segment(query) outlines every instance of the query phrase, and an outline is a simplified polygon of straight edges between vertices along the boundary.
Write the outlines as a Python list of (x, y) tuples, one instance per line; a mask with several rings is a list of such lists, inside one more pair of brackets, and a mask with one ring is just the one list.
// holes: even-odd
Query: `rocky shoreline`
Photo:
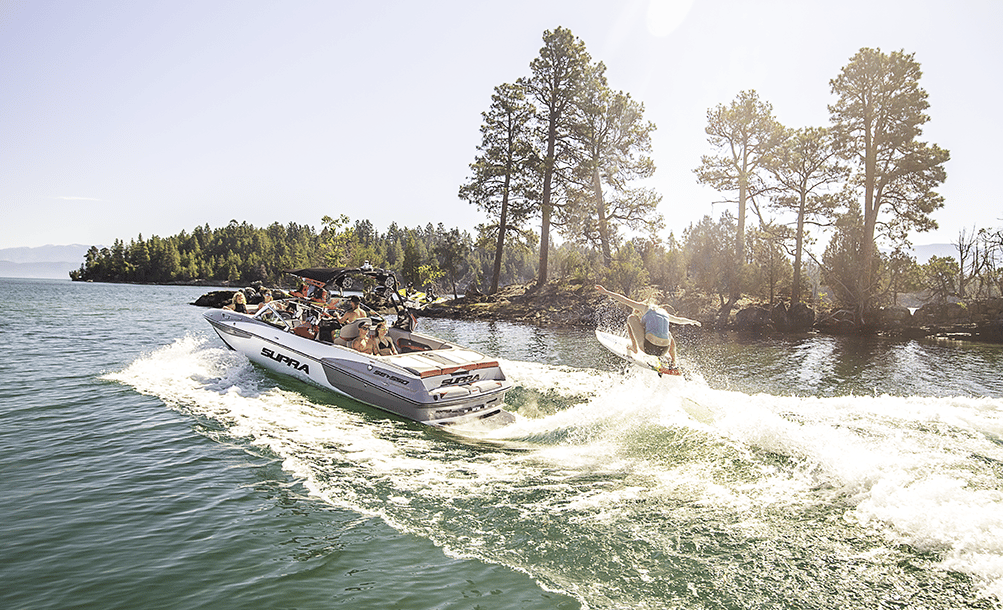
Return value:
[[(1003, 343), (1003, 299), (997, 298), (964, 303), (928, 303), (914, 310), (904, 307), (890, 307), (876, 310), (861, 328), (856, 324), (850, 311), (817, 312), (802, 303), (789, 308), (784, 302), (771, 307), (742, 302), (724, 328), (717, 325), (717, 308), (712, 298), (687, 295), (666, 295), (650, 287), (642, 298), (653, 297), (657, 302), (672, 305), (681, 315), (699, 320), (707, 328), (765, 335), (817, 333), (837, 335), (863, 334), (907, 338), (935, 338)], [(628, 312), (596, 291), (593, 284), (581, 282), (553, 282), (541, 287), (531, 284), (506, 286), (494, 295), (468, 294), (459, 298), (427, 306), (416, 312), (421, 317), (510, 322), (551, 327), (593, 329), (599, 327), (614, 327), (622, 324)], [(235, 289), (211, 291), (192, 304), (207, 307), (220, 307), (230, 302)], [(261, 302), (260, 285), (243, 289), (249, 305)], [(278, 299), (286, 295), (281, 290), (271, 289)]]
[[(876, 310), (861, 328), (857, 326), (850, 311), (837, 311), (818, 314), (804, 303), (788, 307), (785, 302), (769, 307), (752, 304), (741, 305), (723, 329), (752, 334), (800, 334), (814, 332), (837, 335), (863, 334), (907, 338), (938, 338), (1003, 343), (1003, 299), (995, 298), (968, 303), (928, 303), (914, 310), (904, 307), (890, 307)], [(538, 289), (534, 285), (508, 286), (494, 295), (470, 295), (427, 307), (420, 312), (422, 316), (476, 320), (499, 320), (545, 326), (588, 328), (621, 323), (628, 312), (597, 293), (591, 284), (550, 284)], [(707, 298), (666, 296), (655, 290), (649, 290), (657, 301), (670, 304), (682, 315), (699, 320), (705, 328), (717, 328), (717, 307)]]

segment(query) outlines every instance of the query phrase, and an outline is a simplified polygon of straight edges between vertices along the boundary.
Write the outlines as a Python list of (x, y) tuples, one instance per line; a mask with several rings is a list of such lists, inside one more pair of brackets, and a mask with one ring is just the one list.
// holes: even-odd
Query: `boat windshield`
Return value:
[(289, 321), (294, 316), (284, 310), (279, 308), (279, 305), (275, 302), (264, 305), (254, 316), (254, 318), (282, 329), (288, 330), (291, 327)]

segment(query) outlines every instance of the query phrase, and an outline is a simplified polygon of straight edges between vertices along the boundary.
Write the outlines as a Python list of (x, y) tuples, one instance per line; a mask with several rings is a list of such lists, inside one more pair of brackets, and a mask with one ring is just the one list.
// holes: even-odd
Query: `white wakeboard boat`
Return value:
[(388, 333), (399, 353), (387, 356), (362, 353), (350, 347), (363, 320), (369, 320), (373, 330), (383, 317), (365, 306), (368, 317), (342, 326), (331, 316), (326, 302), (300, 298), (285, 299), (264, 304), (253, 314), (214, 309), (203, 315), (228, 347), (243, 354), (251, 361), (273, 372), (294, 377), (391, 413), (422, 423), (440, 427), (458, 424), (483, 423), (493, 426), (508, 424), (515, 417), (503, 408), (504, 398), (511, 385), (497, 361), (472, 350), (414, 331), (416, 320), (399, 295), (397, 278), (393, 272), (364, 265), (358, 268), (306, 269), (288, 272), (319, 290), (342, 292), (357, 285), (365, 291), (364, 302), (381, 301), (395, 310), (397, 316)]

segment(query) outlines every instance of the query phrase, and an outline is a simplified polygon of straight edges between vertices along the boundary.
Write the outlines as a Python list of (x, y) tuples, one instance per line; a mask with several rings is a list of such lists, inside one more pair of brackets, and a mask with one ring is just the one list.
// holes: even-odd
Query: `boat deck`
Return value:
[(402, 367), (423, 378), (427, 377), (500, 366), (498, 361), (486, 359), (482, 354), (468, 350), (456, 349), (414, 352), (380, 357)]

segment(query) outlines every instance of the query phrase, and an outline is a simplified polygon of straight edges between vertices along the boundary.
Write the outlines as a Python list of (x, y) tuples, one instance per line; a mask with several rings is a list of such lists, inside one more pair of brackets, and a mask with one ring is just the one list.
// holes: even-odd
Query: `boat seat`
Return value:
[(398, 352), (403, 353), (427, 351), (431, 349), (428, 345), (421, 343), (405, 337), (401, 337), (397, 342)]
[(359, 336), (359, 327), (361, 323), (366, 322), (372, 325), (370, 318), (361, 318), (343, 326), (336, 337), (332, 340), (335, 345), (348, 346)]
[(332, 320), (325, 320), (320, 323), (318, 340), (325, 343), (332, 343), (337, 336), (341, 326)]
[(345, 325), (339, 330), (339, 337), (350, 341), (359, 337), (359, 326), (364, 322), (372, 325), (372, 320), (367, 317), (365, 318), (361, 318)]
[(309, 339), (315, 339), (317, 336), (317, 327), (309, 323), (304, 323), (297, 326), (293, 329), (294, 334)]

